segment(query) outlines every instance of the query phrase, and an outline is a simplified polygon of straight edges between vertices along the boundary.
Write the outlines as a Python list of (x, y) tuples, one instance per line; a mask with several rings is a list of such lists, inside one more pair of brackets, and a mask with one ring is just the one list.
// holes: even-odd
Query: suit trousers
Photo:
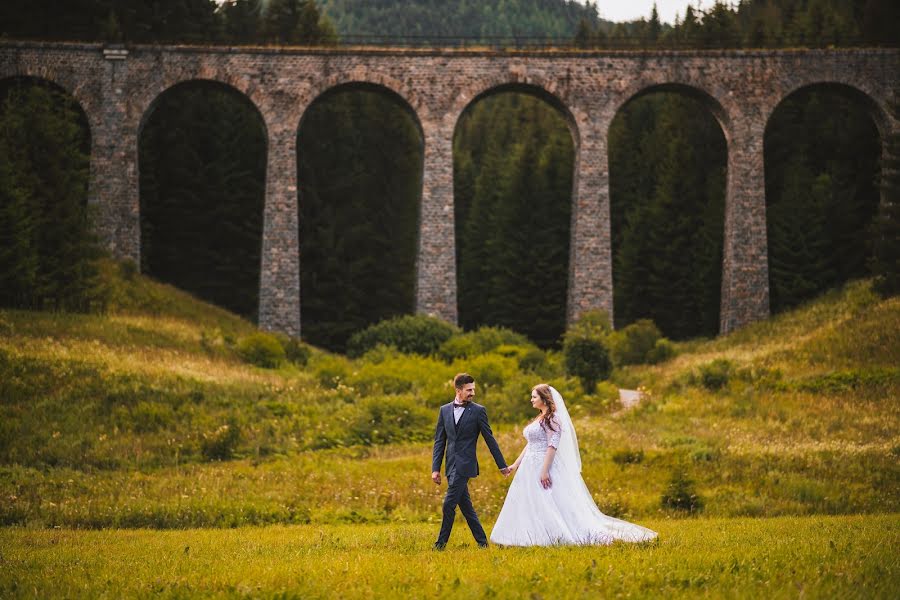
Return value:
[(468, 488), (468, 477), (457, 476), (455, 466), (447, 473), (448, 487), (443, 503), (443, 515), (441, 529), (436, 544), (440, 546), (446, 545), (449, 539), (455, 518), (456, 507), (459, 506), (461, 513), (465, 518), (476, 542), (480, 545), (487, 545), (487, 537), (472, 504)]

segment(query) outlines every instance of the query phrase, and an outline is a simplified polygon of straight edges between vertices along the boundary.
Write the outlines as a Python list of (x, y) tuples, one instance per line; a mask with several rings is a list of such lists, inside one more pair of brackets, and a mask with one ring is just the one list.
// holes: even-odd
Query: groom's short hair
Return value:
[(461, 389), (467, 384), (475, 382), (475, 378), (467, 373), (458, 373), (454, 378), (454, 384), (456, 389)]

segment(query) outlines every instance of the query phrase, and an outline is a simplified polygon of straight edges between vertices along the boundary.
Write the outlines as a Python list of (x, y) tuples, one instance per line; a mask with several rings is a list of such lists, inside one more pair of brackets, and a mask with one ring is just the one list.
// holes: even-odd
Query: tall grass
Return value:
[(446, 552), (430, 552), (435, 525), (412, 524), (383, 527), (352, 524), (176, 531), (95, 531), (0, 529), (0, 596), (7, 598), (58, 597), (139, 597), (370, 598), (417, 597), (576, 598), (621, 597), (687, 598), (706, 597), (751, 598), (895, 598), (900, 585), (897, 549), (900, 545), (900, 519), (895, 516), (787, 517), (772, 519), (734, 519), (654, 520), (644, 523), (660, 533), (659, 540), (651, 544), (596, 547), (504, 548), (478, 549), (465, 531), (455, 531)]

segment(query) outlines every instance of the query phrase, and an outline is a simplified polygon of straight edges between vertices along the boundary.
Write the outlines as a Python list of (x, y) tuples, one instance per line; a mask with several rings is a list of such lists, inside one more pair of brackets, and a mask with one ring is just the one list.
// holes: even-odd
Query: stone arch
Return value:
[(871, 95), (858, 86), (852, 84), (830, 80), (821, 80), (819, 81), (806, 82), (786, 90), (767, 114), (765, 120), (765, 131), (768, 131), (773, 116), (784, 103), (790, 98), (813, 88), (819, 88), (833, 92), (842, 97), (865, 108), (869, 114), (877, 129), (881, 140), (885, 140), (890, 134), (891, 129), (889, 116), (885, 108)]
[(310, 107), (333, 94), (350, 91), (374, 92), (390, 98), (412, 118), (423, 144), (425, 139), (423, 125), (420, 115), (427, 114), (427, 105), (421, 103), (413, 92), (404, 88), (400, 82), (388, 77), (379, 76), (368, 78), (364, 77), (356, 78), (349, 78), (338, 75), (334, 75), (326, 79), (321, 85), (317, 86), (302, 110), (296, 128), (298, 133), (301, 127)]
[(628, 104), (641, 97), (656, 93), (674, 93), (683, 95), (698, 101), (714, 116), (721, 128), (727, 144), (730, 144), (732, 137), (731, 112), (711, 93), (701, 87), (692, 84), (676, 82), (665, 82), (647, 85), (643, 84), (635, 86), (620, 97), (625, 99), (614, 105), (609, 123), (610, 126), (616, 115)]
[(64, 85), (57, 79), (40, 76), (25, 74), (11, 74), (4, 76), (0, 76), (0, 89), (11, 82), (18, 80), (32, 82), (39, 85), (45, 85), (64, 93), (74, 100), (87, 126), (89, 142), (92, 149), (94, 140), (94, 131), (96, 131), (99, 125), (95, 117), (95, 111), (86, 110), (86, 103), (76, 95), (73, 88)]
[(102, 101), (99, 81), (91, 77), (78, 77), (77, 73), (64, 71), (60, 73), (45, 64), (36, 64), (31, 61), (21, 61), (12, 72), (0, 73), (0, 81), (19, 78), (44, 82), (60, 89), (75, 99), (81, 110), (86, 116), (92, 133), (102, 126), (99, 105)]
[(138, 118), (136, 125), (136, 140), (140, 140), (145, 125), (152, 115), (161, 98), (180, 89), (195, 85), (210, 86), (224, 88), (240, 97), (248, 106), (252, 107), (263, 127), (263, 135), (268, 141), (268, 124), (260, 101), (262, 97), (258, 94), (254, 94), (252, 89), (240, 80), (229, 82), (216, 78), (212, 79), (204, 78), (189, 78), (170, 82), (155, 88), (153, 93), (142, 97), (136, 111)]
[(448, 115), (452, 119), (454, 135), (464, 114), (480, 101), (492, 96), (503, 93), (523, 93), (537, 98), (545, 102), (562, 115), (570, 131), (577, 156), (581, 143), (581, 129), (578, 123), (583, 123), (587, 120), (585, 115), (575, 107), (570, 107), (560, 96), (555, 93), (556, 86), (533, 82), (524, 77), (522, 81), (511, 81), (502, 79), (485, 82), (478, 88), (460, 93), (454, 100)]

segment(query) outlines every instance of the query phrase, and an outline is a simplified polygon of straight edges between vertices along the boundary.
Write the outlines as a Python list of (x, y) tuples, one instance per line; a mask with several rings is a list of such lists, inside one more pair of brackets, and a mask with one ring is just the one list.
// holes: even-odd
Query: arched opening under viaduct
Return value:
[(868, 276), (868, 262), (872, 255), (872, 223), (878, 211), (881, 143), (878, 125), (880, 112), (875, 103), (861, 91), (845, 85), (823, 83), (800, 88), (783, 99), (769, 118), (764, 137), (768, 255), (772, 313), (776, 313), (792, 307), (848, 280)]
[(93, 234), (88, 202), (91, 143), (91, 133), (87, 115), (73, 96), (53, 82), (28, 76), (0, 80), (0, 306), (35, 309), (90, 310), (103, 300), (97, 296), (97, 269), (94, 260), (98, 254), (98, 247)]
[(571, 203), (573, 194), (573, 170), (578, 140), (573, 117), (559, 99), (539, 87), (513, 84), (493, 88), (475, 98), (464, 110), (456, 126), (453, 144), (455, 221), (459, 316), (460, 325), (469, 330), (483, 325), (508, 327), (544, 347), (556, 345), (565, 329), (569, 260)]
[(307, 108), (299, 126), (297, 143), (300, 247), (301, 327), (306, 341), (342, 352), (350, 336), (368, 325), (393, 316), (413, 313), (415, 304), (416, 250), (424, 155), (422, 128), (410, 104), (395, 92), (383, 86), (362, 82), (338, 85), (324, 92)]
[(727, 165), (726, 116), (718, 103), (702, 91), (681, 84), (650, 87), (629, 100), (619, 111), (611, 124), (608, 141), (614, 308), (615, 326), (622, 327), (641, 319), (652, 319), (666, 336), (676, 339), (717, 335), (719, 326)]
[(201, 80), (178, 83), (157, 97), (144, 117), (139, 136), (140, 210), (141, 218), (141, 271), (253, 320), (257, 318), (266, 166), (267, 140), (264, 122), (258, 110), (245, 95), (223, 83)]

